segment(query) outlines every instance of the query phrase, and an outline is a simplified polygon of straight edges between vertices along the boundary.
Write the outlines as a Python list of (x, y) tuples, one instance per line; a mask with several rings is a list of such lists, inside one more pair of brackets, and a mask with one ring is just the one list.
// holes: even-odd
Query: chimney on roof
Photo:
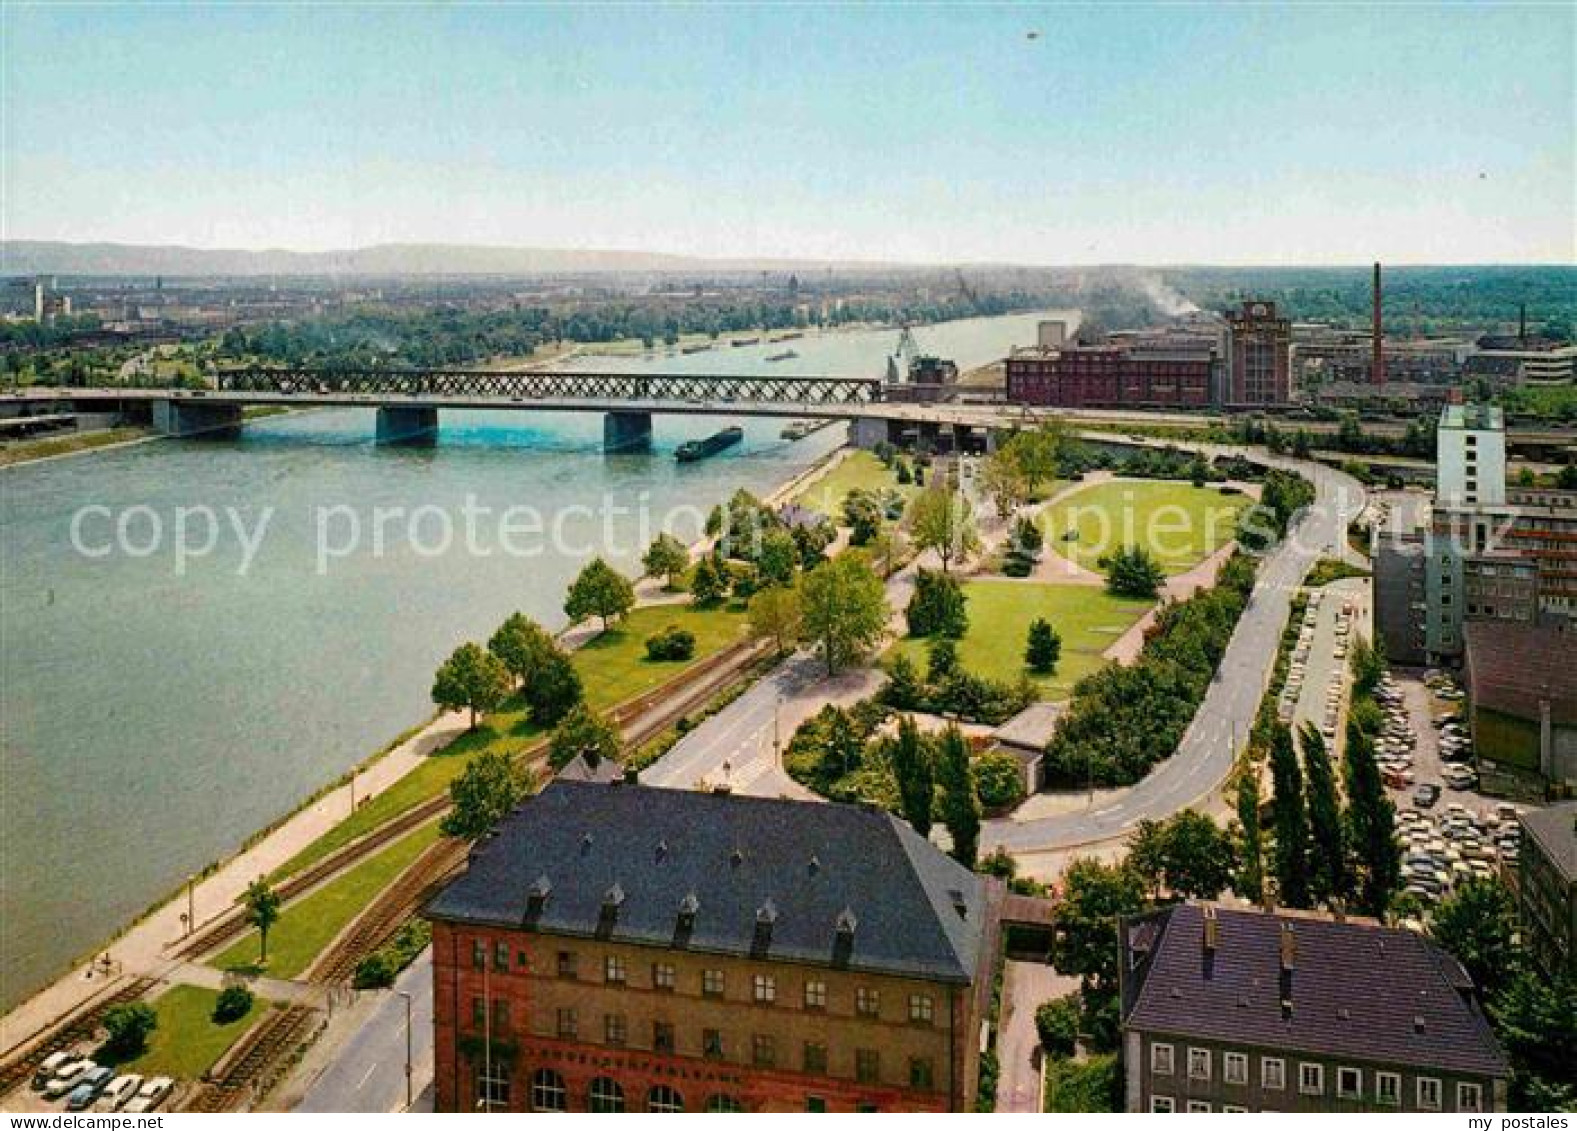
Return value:
[(1286, 974), (1290, 974), (1296, 967), (1297, 946), (1294, 929), (1291, 923), (1282, 922), (1280, 936), (1280, 962), (1282, 971)]
[(1203, 909), (1203, 947), (1206, 955), (1213, 955), (1219, 945), (1219, 925), (1215, 907), (1208, 906)]
[(1376, 262), (1373, 267), (1372, 326), (1372, 364), (1371, 381), (1376, 387), (1383, 388), (1385, 380), (1383, 348), (1382, 313), (1382, 270), (1380, 262)]

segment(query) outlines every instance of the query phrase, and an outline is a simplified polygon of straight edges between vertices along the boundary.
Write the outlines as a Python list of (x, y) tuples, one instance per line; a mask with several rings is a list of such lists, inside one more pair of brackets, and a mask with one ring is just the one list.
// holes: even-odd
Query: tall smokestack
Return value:
[(1385, 383), (1382, 326), (1382, 295), (1381, 264), (1377, 261), (1373, 266), (1372, 348), (1372, 364), (1371, 381), (1374, 386), (1383, 387)]

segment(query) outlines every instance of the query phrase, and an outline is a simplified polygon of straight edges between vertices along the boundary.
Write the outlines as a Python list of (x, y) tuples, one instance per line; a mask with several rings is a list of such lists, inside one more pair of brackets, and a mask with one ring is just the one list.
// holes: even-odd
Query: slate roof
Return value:
[(1577, 800), (1538, 809), (1527, 810), (1519, 815), (1520, 822), (1526, 833), (1535, 839), (1546, 857), (1558, 868), (1569, 883), (1577, 880)]
[[(1123, 1023), (1142, 1030), (1254, 1047), (1277, 1048), (1337, 1059), (1345, 1058), (1496, 1077), (1509, 1073), (1507, 1061), (1472, 993), (1471, 980), (1457, 961), (1418, 933), (1365, 923), (1217, 908), (1218, 936), (1213, 958), (1203, 946), (1204, 914), (1201, 905), (1184, 904), (1129, 923), (1125, 946), (1125, 967), (1133, 943), (1151, 943), (1151, 959), (1132, 975), (1143, 982), (1130, 997)], [(1282, 1009), (1281, 923), (1292, 924), (1297, 952), (1290, 981), (1291, 1014)]]
[(623, 779), (625, 775), (624, 767), (616, 760), (598, 757), (594, 765), (588, 761), (585, 753), (578, 755), (557, 772), (556, 779), (563, 780), (609, 784)]
[(425, 912), (434, 919), (803, 963), (961, 983), (974, 979), (988, 912), (987, 884), (889, 814), (860, 807), (653, 788), (631, 784), (603, 785), (556, 780), (517, 809), (474, 851), (469, 869), (432, 899)]
[(996, 742), (1016, 747), (1034, 750), (1037, 754), (1042, 753), (1054, 734), (1059, 721), (1068, 708), (1065, 701), (1034, 703), (1002, 724), (991, 735)]

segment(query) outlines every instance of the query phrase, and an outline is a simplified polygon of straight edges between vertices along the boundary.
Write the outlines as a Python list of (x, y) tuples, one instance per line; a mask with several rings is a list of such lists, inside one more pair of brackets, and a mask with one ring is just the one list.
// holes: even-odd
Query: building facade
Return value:
[(1291, 399), (1290, 380), (1291, 325), (1289, 320), (1279, 316), (1274, 302), (1249, 300), (1227, 316), (1225, 403), (1227, 407), (1245, 407), (1287, 404)]
[(1016, 349), (1005, 362), (1007, 397), (1013, 403), (1075, 408), (1150, 407), (1204, 408), (1211, 406), (1216, 360), (1211, 350), (1179, 346), (1108, 344)]
[(1133, 1112), (1323, 1112), (1414, 1111), (1469, 1112), (1504, 1110), (1508, 1065), (1461, 965), (1420, 935), (1367, 922), (1184, 904), (1121, 923), (1121, 988), (1126, 1110)]
[(1000, 951), (1001, 886), (961, 868), (893, 816), (860, 808), (602, 784), (556, 782), (525, 804), (480, 845), (466, 873), (437, 895), (426, 911), (434, 926), (436, 1105), (440, 1111), (959, 1111), (973, 1108), (981, 1027)]
[(1562, 973), (1577, 979), (1577, 801), (1520, 813), (1522, 832), (1518, 861), (1518, 893), (1520, 917), (1526, 948), (1545, 975), (1555, 977)]

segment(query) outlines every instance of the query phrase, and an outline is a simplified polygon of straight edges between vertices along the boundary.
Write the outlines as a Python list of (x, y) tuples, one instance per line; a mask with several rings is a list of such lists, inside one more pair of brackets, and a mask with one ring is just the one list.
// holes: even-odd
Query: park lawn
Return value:
[(850, 453), (828, 472), (805, 486), (793, 499), (794, 503), (841, 521), (841, 506), (846, 495), (857, 489), (877, 491), (889, 488), (896, 489), (907, 495), (913, 492), (913, 487), (898, 485), (894, 472), (869, 451), (857, 450)]
[[(1152, 607), (1152, 602), (1115, 597), (1096, 586), (1043, 583), (1004, 579), (976, 579), (963, 582), (970, 628), (959, 644), (959, 656), (964, 667), (977, 675), (1010, 682), (1025, 676), (1034, 678), (1045, 698), (1065, 698), (1076, 681), (1102, 665), (1101, 654)], [(1055, 675), (1035, 678), (1023, 662), (1029, 623), (1042, 616), (1052, 624), (1062, 638), (1061, 658)], [(905, 636), (894, 645), (891, 654), (905, 654), (924, 674), (929, 640)]]
[[(694, 664), (743, 639), (747, 628), (744, 611), (731, 605), (698, 609), (686, 604), (639, 607), (615, 626), (571, 654), (571, 660), (581, 676), (587, 701), (602, 712), (668, 682)], [(476, 729), (461, 735), (447, 747), (432, 754), (387, 789), (361, 804), (356, 812), (305, 847), (270, 876), (276, 883), (413, 807), (444, 792), (474, 758), (485, 751), (517, 755), (544, 740), (547, 732), (529, 719), (523, 701), (515, 696), (500, 709), (484, 717)], [(671, 623), (694, 632), (697, 647), (692, 661), (652, 662), (645, 657), (645, 639)]]
[[(269, 961), (263, 971), (273, 977), (292, 978), (302, 973), (341, 931), (426, 850), (440, 836), (436, 820), (420, 827), (328, 883), (286, 906), (269, 933)], [(211, 960), (211, 964), (224, 969), (257, 970), (260, 939), (254, 929)]]
[[(1222, 494), (1217, 486), (1196, 487), (1184, 482), (1153, 480), (1117, 480), (1096, 484), (1070, 495), (1043, 513), (1039, 519), (1048, 547), (1087, 569), (1098, 570), (1100, 558), (1129, 543), (1147, 548), (1168, 574), (1184, 573), (1234, 538), (1238, 513), (1253, 501), (1243, 494)], [(1075, 539), (1064, 537), (1071, 529), (1078, 533)]]
[(209, 988), (182, 984), (176, 985), (150, 1003), (157, 1013), (158, 1025), (149, 1038), (147, 1048), (138, 1057), (115, 1066), (119, 1072), (145, 1075), (167, 1075), (180, 1080), (198, 1079), (249, 1029), (271, 1004), (256, 998), (246, 1015), (223, 1025), (213, 1023), (211, 1016), (220, 991)]

